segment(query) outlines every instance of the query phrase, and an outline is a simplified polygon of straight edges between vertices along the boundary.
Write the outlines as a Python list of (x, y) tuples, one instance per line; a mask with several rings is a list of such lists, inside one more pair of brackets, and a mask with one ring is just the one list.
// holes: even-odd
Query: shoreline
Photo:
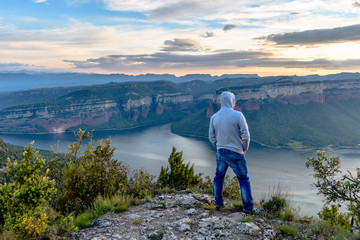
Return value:
[[(120, 131), (118, 132), (126, 131), (134, 129), (139, 129), (143, 128), (159, 126), (163, 125), (170, 124), (170, 132), (177, 135), (191, 138), (195, 138), (204, 140), (209, 138), (208, 137), (197, 135), (181, 133), (174, 131), (171, 127), (172, 121), (162, 121), (162, 122), (143, 124), (135, 126), (120, 128), (95, 129), (90, 130), (82, 129), (83, 130), (97, 132)], [(316, 150), (331, 152), (342, 149), (360, 149), (360, 145), (350, 146), (340, 146), (335, 148), (330, 145), (328, 146), (316, 147), (312, 147), (299, 149), (286, 146), (273, 146), (265, 144), (255, 139), (251, 139), (250, 141), (254, 142), (264, 147), (275, 149), (286, 149), (298, 152), (308, 152)], [(16, 133), (10, 132), (0, 132), (0, 134), (7, 135), (55, 135), (62, 134), (75, 133), (76, 131), (67, 130), (60, 133), (56, 133), (42, 132), (38, 133), (14, 132)]]

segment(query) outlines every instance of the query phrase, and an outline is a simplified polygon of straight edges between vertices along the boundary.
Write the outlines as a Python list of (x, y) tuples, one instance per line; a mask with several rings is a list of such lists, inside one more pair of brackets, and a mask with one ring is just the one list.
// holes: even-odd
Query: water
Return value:
[[(190, 138), (177, 135), (170, 132), (170, 124), (163, 125), (124, 131), (114, 131), (94, 132), (94, 140), (103, 139), (111, 136), (112, 142), (112, 146), (116, 147), (114, 157), (129, 165), (131, 169), (144, 169), (154, 175), (158, 175), (160, 171), (161, 166), (166, 166), (168, 158), (172, 150), (172, 146), (176, 146), (178, 151), (183, 151), (183, 157), (186, 161), (190, 161), (194, 164), (196, 172), (201, 172), (213, 178), (216, 166), (215, 157), (215, 150), (206, 139), (202, 139)], [(316, 156), (315, 151), (305, 152), (301, 152), (285, 149), (276, 149), (264, 147), (252, 142), (246, 156), (253, 194), (256, 202), (258, 202), (270, 191), (280, 185), (284, 191), (289, 190), (292, 196), (292, 202), (293, 206), (299, 206), (301, 210), (300, 215), (314, 216), (321, 209), (323, 204), (321, 195), (316, 195), (316, 190), (310, 186), (314, 180), (311, 175), (311, 171), (304, 166), (307, 158)], [(12, 144), (24, 146), (33, 140), (36, 140), (34, 146), (39, 149), (49, 150), (50, 146), (56, 144), (59, 140), (59, 150), (62, 152), (66, 151), (67, 145), (75, 141), (73, 133), (65, 133), (63, 134), (29, 135), (0, 135), (4, 141)], [(340, 156), (344, 169), (354, 169), (359, 166), (360, 153), (360, 149), (342, 149), (331, 154)], [(228, 175), (234, 176), (233, 172), (229, 168)]]

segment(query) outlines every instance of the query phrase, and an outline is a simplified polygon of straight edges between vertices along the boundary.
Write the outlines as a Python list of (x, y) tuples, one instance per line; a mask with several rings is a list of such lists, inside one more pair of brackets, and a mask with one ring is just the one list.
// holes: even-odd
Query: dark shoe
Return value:
[(254, 213), (254, 211), (252, 210), (244, 210), (244, 213), (248, 215), (253, 215)]
[(223, 205), (216, 205), (216, 210), (219, 211), (220, 211), (221, 208), (223, 208)]
[(246, 214), (253, 215), (259, 215), (261, 211), (261, 209), (259, 208), (254, 208), (250, 210), (244, 210), (245, 215)]

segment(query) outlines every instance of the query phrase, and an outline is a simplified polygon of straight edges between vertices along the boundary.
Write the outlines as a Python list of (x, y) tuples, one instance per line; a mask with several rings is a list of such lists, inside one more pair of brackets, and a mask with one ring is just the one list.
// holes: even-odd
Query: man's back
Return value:
[(221, 96), (221, 101), (222, 105), (220, 110), (211, 117), (209, 131), (209, 139), (211, 143), (219, 149), (221, 148), (231, 150), (242, 154), (248, 149), (250, 137), (247, 124), (245, 119), (242, 113), (238, 111), (233, 110), (235, 103), (235, 97), (232, 93), (224, 92)]

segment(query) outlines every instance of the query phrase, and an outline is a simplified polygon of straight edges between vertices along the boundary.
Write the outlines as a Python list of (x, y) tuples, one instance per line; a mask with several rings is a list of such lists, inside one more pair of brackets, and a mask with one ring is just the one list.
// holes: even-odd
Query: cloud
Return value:
[(34, 3), (44, 3), (48, 1), (49, 0), (33, 0)]
[(222, 66), (222, 67), (235, 66), (241, 64), (241, 60), (268, 57), (272, 54), (259, 51), (229, 51), (227, 52), (194, 55), (190, 54), (175, 54), (167, 52), (161, 52), (150, 54), (126, 55), (109, 55), (101, 58), (89, 59), (82, 61), (64, 60), (64, 62), (72, 64), (75, 68), (84, 69), (92, 69), (90, 68), (117, 71), (140, 70), (170, 69), (195, 68), (207, 67), (216, 68)]
[(292, 68), (338, 70), (344, 70), (357, 68), (360, 64), (360, 59), (352, 59), (338, 60), (323, 58), (308, 60), (292, 58), (277, 58), (269, 53), (258, 51), (229, 51), (225, 52), (213, 52), (209, 54), (196, 55), (188, 54), (175, 54), (167, 52), (159, 52), (151, 54), (123, 55), (110, 55), (98, 58), (88, 59), (84, 61), (65, 60), (63, 61), (70, 64), (77, 69), (98, 69), (108, 71), (114, 71), (119, 72), (124, 71), (153, 71), (170, 70), (201, 69), (208, 68), (213, 70), (223, 68), (244, 68), (248, 67), (269, 68)]
[(206, 32), (206, 33), (201, 35), (201, 37), (206, 38), (210, 38), (215, 36), (216, 35), (212, 32)]
[(269, 67), (276, 68), (280, 67), (289, 68), (306, 68), (327, 69), (346, 69), (357, 68), (360, 63), (360, 59), (335, 60), (322, 58), (324, 59), (303, 60), (301, 59), (275, 58), (260, 58), (258, 59), (250, 59), (242, 60), (238, 65), (238, 67)]
[(155, 20), (164, 20), (175, 19), (189, 16), (192, 17), (200, 12), (205, 6), (202, 2), (191, 1), (185, 2), (187, 1), (180, 1), (182, 2), (178, 2), (171, 4), (167, 4), (163, 6), (150, 11), (149, 16), (150, 19)]
[(302, 45), (321, 44), (334, 43), (345, 42), (360, 41), (360, 24), (357, 25), (354, 25), (329, 29), (322, 29), (310, 30), (299, 32), (286, 33), (278, 34), (271, 34), (266, 37), (262, 38), (270, 42), (273, 42), (278, 45)]
[(359, 8), (360, 8), (360, 3), (358, 2), (354, 2), (353, 5), (354, 7)]
[(229, 30), (236, 28), (237, 26), (233, 24), (227, 24), (223, 26), (223, 30), (226, 32)]
[(162, 51), (198, 51), (200, 50), (200, 46), (199, 43), (191, 39), (182, 39), (176, 38), (173, 40), (168, 40), (164, 41), (164, 45), (166, 45), (166, 47), (164, 47), (163, 46)]

